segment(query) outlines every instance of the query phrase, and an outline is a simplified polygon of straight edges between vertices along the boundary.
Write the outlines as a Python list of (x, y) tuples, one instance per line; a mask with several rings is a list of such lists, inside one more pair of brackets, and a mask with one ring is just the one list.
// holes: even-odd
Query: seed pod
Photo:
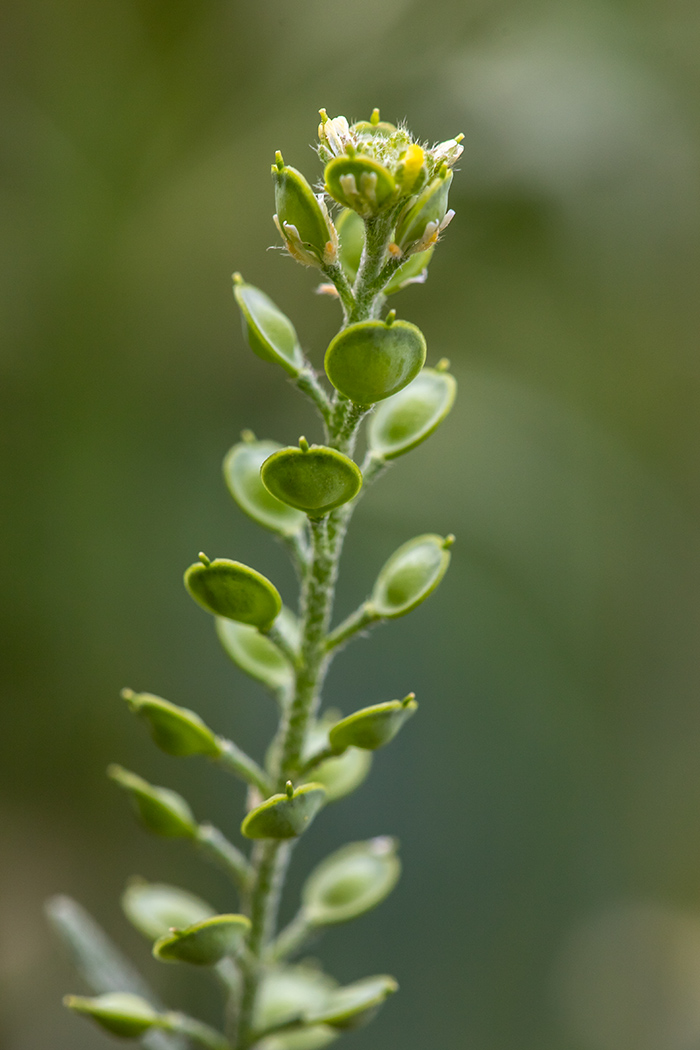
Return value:
[(274, 218), (288, 250), (294, 258), (306, 265), (316, 266), (333, 264), (337, 259), (337, 235), (322, 195), (316, 196), (304, 176), (294, 168), (284, 164), (282, 156), (278, 151), (272, 170), (275, 193), (276, 214)]
[(418, 707), (413, 692), (402, 700), (394, 700), (363, 708), (343, 719), (330, 729), (329, 736), (330, 745), (336, 752), (340, 753), (350, 746), (371, 750), (375, 750), (389, 743), (398, 732), (408, 718), (414, 714)]
[(408, 322), (394, 320), (393, 311), (385, 321), (367, 321), (349, 325), (332, 340), (325, 354), (325, 370), (332, 385), (356, 404), (369, 405), (395, 394), (413, 380), (423, 367), (426, 354), (426, 342), (419, 328)]
[(116, 764), (108, 766), (108, 775), (129, 794), (135, 809), (143, 825), (150, 831), (163, 837), (178, 838), (192, 838), (196, 836), (197, 825), (188, 803), (177, 793), (166, 788), (153, 786), (139, 776)]
[(317, 782), (305, 784), (295, 790), (289, 781), (286, 794), (276, 794), (248, 813), (241, 826), (241, 833), (246, 837), (252, 839), (285, 839), (297, 837), (307, 828), (326, 801), (325, 788)]
[(444, 370), (424, 368), (411, 384), (379, 406), (370, 421), (367, 432), (368, 447), (374, 455), (387, 459), (392, 459), (413, 449), (433, 433), (450, 412), (455, 398), (457, 385), (454, 377)]
[(121, 900), (122, 908), (127, 918), (135, 928), (150, 940), (155, 940), (166, 934), (174, 927), (181, 928), (190, 926), (212, 917), (216, 914), (214, 909), (198, 897), (182, 889), (164, 884), (152, 883), (139, 879), (134, 879), (129, 882)]
[(266, 577), (246, 565), (227, 559), (216, 559), (212, 561), (200, 554), (200, 562), (194, 564), (187, 569), (184, 576), (185, 585), (191, 596), (208, 612), (257, 627), (264, 631), (269, 628), (280, 611), (282, 602), (278, 591)]
[(339, 1029), (348, 1029), (358, 1027), (372, 1019), (388, 996), (398, 990), (398, 984), (394, 978), (386, 975), (378, 975), (354, 983), (341, 988), (331, 995), (325, 1007), (319, 1010), (305, 1012), (304, 1019), (309, 1023), (316, 1024), (323, 1023)]
[(373, 111), (369, 121), (360, 121), (353, 124), (350, 130), (355, 136), (360, 136), (364, 138), (372, 138), (376, 136), (386, 138), (394, 134), (397, 130), (395, 125), (385, 121), (381, 121), (379, 109), (375, 108)]
[(305, 362), (303, 353), (293, 324), (268, 296), (258, 288), (245, 282), (239, 273), (234, 273), (233, 278), (233, 292), (241, 312), (244, 336), (251, 350), (263, 360), (280, 365), (289, 374), (296, 377), (304, 366)]
[(384, 900), (394, 888), (400, 875), (401, 865), (396, 853), (396, 840), (382, 836), (367, 841), (348, 844), (327, 857), (310, 875), (303, 887), (302, 896), (305, 918), (313, 926), (326, 926), (350, 921), (372, 909)]
[(304, 526), (306, 518), (303, 513), (280, 501), (266, 489), (261, 480), (260, 469), (264, 461), (274, 452), (283, 447), (274, 441), (257, 441), (251, 438), (233, 446), (224, 458), (223, 469), (224, 477), (229, 491), (243, 511), (259, 524), (283, 536), (296, 535)]
[(376, 215), (395, 200), (398, 192), (398, 187), (390, 171), (379, 162), (364, 154), (356, 153), (351, 156), (346, 154), (335, 158), (326, 166), (324, 174), (326, 191), (332, 198), (345, 207), (351, 208), (363, 217), (368, 218)]
[(350, 282), (354, 282), (358, 272), (365, 240), (365, 229), (363, 219), (352, 209), (346, 208), (340, 214), (336, 222), (339, 241), (339, 260)]
[[(333, 802), (353, 792), (367, 778), (372, 762), (371, 752), (349, 746), (342, 755), (324, 760), (313, 771), (314, 781), (322, 784), (326, 789), (326, 802)], [(309, 729), (303, 751), (303, 760), (307, 761), (313, 755), (328, 745), (328, 734), (330, 726), (335, 723), (324, 718)]]
[(326, 1025), (305, 1025), (286, 1032), (284, 1031), (266, 1038), (256, 1044), (256, 1050), (322, 1050), (339, 1037), (340, 1033), (336, 1030)]
[(406, 614), (427, 598), (438, 585), (447, 569), (450, 559), (450, 548), (455, 539), (451, 535), (446, 538), (433, 534), (426, 534), (414, 538), (403, 545), (391, 556), (382, 569), (375, 583), (370, 604), (381, 618), (394, 618)]
[(200, 754), (214, 758), (220, 756), (221, 748), (214, 733), (195, 712), (148, 693), (135, 693), (129, 689), (123, 689), (121, 695), (126, 701), (131, 711), (147, 723), (154, 741), (166, 753), (178, 757), (182, 757)]
[(255, 1030), (263, 1030), (292, 1021), (304, 1010), (323, 1008), (330, 994), (337, 990), (338, 984), (333, 978), (314, 966), (305, 963), (292, 966), (266, 969), (260, 987), (255, 1006)]
[(96, 997), (66, 996), (63, 1001), (65, 1006), (74, 1011), (90, 1017), (104, 1029), (111, 1033), (124, 1038), (137, 1038), (150, 1029), (161, 1027), (161, 1015), (142, 997), (129, 993), (106, 993)]
[[(290, 687), (294, 679), (293, 668), (277, 646), (268, 638), (253, 627), (217, 616), (215, 623), (218, 637), (227, 655), (246, 673), (274, 691), (278, 691)], [(283, 619), (294, 614), (283, 608), (278, 618), (278, 628)]]
[(362, 473), (351, 459), (334, 449), (324, 446), (310, 445), (302, 437), (299, 448), (289, 447), (274, 453), (264, 462), (261, 471), (262, 482), (268, 491), (282, 501), (305, 512), (314, 519), (320, 518), (333, 509), (353, 499), (362, 487)]
[(153, 947), (153, 957), (165, 962), (186, 962), (194, 965), (207, 966), (214, 966), (225, 957), (234, 954), (240, 947), (251, 926), (250, 920), (245, 916), (237, 914), (226, 914), (214, 916), (181, 929), (174, 929), (157, 940)]
[(443, 169), (441, 173), (425, 187), (414, 202), (409, 204), (400, 217), (395, 234), (395, 242), (402, 252), (424, 251), (435, 243), (441, 230), (446, 226), (452, 216), (447, 214), (448, 196), (453, 174), (450, 170)]

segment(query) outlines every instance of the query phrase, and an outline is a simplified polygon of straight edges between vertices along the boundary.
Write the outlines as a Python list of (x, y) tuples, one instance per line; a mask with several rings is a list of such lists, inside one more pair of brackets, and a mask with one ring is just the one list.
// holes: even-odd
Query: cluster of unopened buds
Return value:
[[(423, 277), (434, 245), (455, 214), (447, 206), (453, 166), (463, 151), (461, 135), (430, 148), (415, 141), (406, 129), (381, 120), (376, 108), (369, 120), (350, 125), (344, 115), (332, 119), (321, 109), (318, 155), (325, 164), (323, 190), (316, 194), (303, 175), (296, 169), (285, 164), (279, 151), (273, 166), (277, 212), (274, 219), (288, 251), (297, 261), (322, 269), (341, 263), (351, 281), (356, 277), (362, 257), (365, 221), (380, 220), (392, 228), (386, 251), (396, 265), (398, 287)], [(329, 214), (327, 197), (344, 208), (335, 223)]]

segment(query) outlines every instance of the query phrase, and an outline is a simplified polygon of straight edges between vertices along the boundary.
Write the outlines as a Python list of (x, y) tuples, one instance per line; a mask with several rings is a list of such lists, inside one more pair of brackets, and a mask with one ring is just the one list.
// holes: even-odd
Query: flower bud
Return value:
[(385, 296), (392, 295), (410, 285), (426, 283), (428, 273), (427, 268), (434, 252), (434, 246), (425, 251), (412, 254), (401, 264), (383, 290)]
[(394, 618), (406, 614), (426, 599), (439, 584), (447, 569), (450, 559), (450, 548), (455, 539), (451, 535), (445, 538), (434, 534), (426, 534), (414, 538), (400, 547), (383, 566), (375, 583), (370, 602), (371, 607), (381, 618)]
[(326, 167), (324, 175), (326, 192), (341, 205), (352, 209), (365, 218), (376, 215), (396, 199), (398, 187), (390, 171), (377, 160), (360, 153), (335, 157)]
[(142, 823), (149, 831), (165, 837), (176, 838), (192, 838), (196, 836), (197, 825), (188, 803), (177, 793), (168, 789), (151, 785), (146, 780), (116, 764), (108, 766), (108, 776), (127, 792)]
[(398, 984), (394, 978), (386, 975), (373, 976), (339, 989), (330, 995), (325, 1006), (318, 1010), (306, 1011), (303, 1019), (310, 1024), (327, 1024), (338, 1029), (348, 1029), (358, 1027), (372, 1019), (388, 996), (398, 990)]
[(251, 926), (251, 922), (246, 916), (238, 914), (224, 914), (211, 917), (182, 929), (174, 928), (157, 940), (153, 947), (153, 956), (163, 962), (186, 962), (194, 965), (207, 966), (214, 966), (225, 957), (234, 954), (241, 946)]
[(251, 434), (250, 439), (237, 444), (228, 452), (223, 465), (224, 478), (231, 494), (243, 511), (259, 524), (283, 536), (294, 536), (305, 526), (306, 518), (303, 513), (280, 501), (267, 490), (261, 481), (260, 468), (269, 456), (283, 447), (274, 441), (255, 441)]
[(414, 714), (418, 707), (413, 692), (400, 701), (394, 700), (363, 708), (343, 719), (329, 730), (329, 743), (333, 750), (340, 753), (352, 746), (368, 750), (375, 750), (391, 741), (409, 717)]
[(452, 172), (444, 167), (438, 176), (425, 187), (414, 202), (409, 204), (400, 217), (395, 234), (395, 243), (403, 253), (423, 252), (435, 244), (441, 231), (447, 226), (455, 212), (447, 211), (449, 189), (453, 176)]
[(409, 386), (380, 404), (370, 421), (367, 432), (368, 447), (372, 454), (383, 459), (392, 459), (411, 450), (430, 436), (450, 412), (456, 393), (456, 380), (444, 368), (423, 369)]
[(301, 438), (299, 448), (289, 447), (274, 453), (262, 464), (261, 478), (264, 485), (271, 494), (284, 502), (305, 512), (312, 518), (320, 518), (333, 509), (353, 499), (362, 487), (362, 475), (360, 470), (350, 458), (330, 447), (311, 445)]
[(130, 710), (144, 720), (150, 729), (153, 740), (162, 750), (173, 756), (184, 757), (199, 754), (216, 759), (221, 753), (221, 748), (214, 733), (195, 712), (148, 693), (135, 693), (129, 689), (124, 689), (121, 694), (129, 706)]
[(380, 837), (365, 841), (348, 844), (327, 857), (310, 875), (303, 887), (302, 898), (305, 919), (313, 926), (326, 926), (349, 921), (371, 910), (384, 900), (393, 889), (400, 875), (401, 865), (396, 853), (397, 841), (387, 837)]
[(281, 153), (277, 152), (272, 171), (275, 193), (276, 212), (274, 220), (289, 252), (297, 261), (309, 266), (333, 265), (337, 260), (337, 235), (322, 195), (315, 195), (307, 181), (301, 173), (292, 167), (285, 165)]
[(289, 781), (286, 793), (276, 794), (248, 813), (241, 826), (241, 833), (246, 837), (252, 839), (287, 839), (297, 837), (307, 828), (326, 801), (326, 792), (324, 787), (317, 783), (305, 784), (295, 790)]
[(233, 292), (241, 312), (244, 336), (253, 352), (262, 359), (279, 365), (289, 374), (296, 378), (306, 362), (293, 324), (268, 296), (258, 288), (245, 282), (239, 272), (233, 275)]
[(121, 904), (126, 917), (136, 929), (149, 939), (153, 941), (166, 934), (174, 927), (183, 928), (213, 917), (216, 913), (213, 908), (196, 896), (182, 889), (164, 884), (152, 883), (139, 879), (133, 879), (129, 883), (122, 897)]
[(80, 996), (66, 996), (63, 1001), (69, 1009), (90, 1017), (108, 1032), (124, 1038), (138, 1038), (150, 1029), (161, 1027), (161, 1018), (157, 1011), (142, 997), (129, 993), (107, 993), (93, 998)]
[(191, 596), (208, 612), (257, 627), (266, 631), (272, 624), (283, 605), (278, 591), (266, 577), (244, 564), (228, 559), (215, 559), (211, 561), (200, 553), (200, 562), (194, 564), (186, 570), (184, 578), (185, 585)]
[(421, 331), (410, 322), (394, 320), (393, 311), (385, 321), (365, 321), (350, 325), (339, 333), (331, 342), (326, 352), (324, 364), (327, 375), (334, 387), (357, 404), (369, 405), (395, 394), (414, 379), (424, 364), (426, 353), (426, 343)]

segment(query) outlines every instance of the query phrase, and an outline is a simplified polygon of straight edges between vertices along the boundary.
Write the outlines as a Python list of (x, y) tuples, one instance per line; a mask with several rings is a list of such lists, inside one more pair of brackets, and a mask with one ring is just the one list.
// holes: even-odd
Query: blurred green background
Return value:
[(338, 613), (364, 598), (384, 557), (414, 533), (454, 531), (458, 538), (450, 573), (429, 603), (339, 657), (326, 696), (343, 710), (416, 691), (422, 710), (359, 792), (325, 813), (298, 852), (286, 908), (313, 862), (346, 840), (397, 832), (406, 869), (398, 890), (376, 913), (330, 933), (315, 951), (341, 981), (392, 971), (403, 987), (372, 1026), (344, 1038), (356, 1050), (695, 1050), (700, 1044), (700, 859), (699, 460), (700, 6), (681, 0), (381, 0), (9, 0), (0, 13), (2, 427), (2, 684), (0, 726), (0, 1044), (4, 1050), (99, 1050), (115, 1043), (60, 1007), (60, 994), (81, 987), (43, 923), (42, 899), (68, 891), (92, 910), (174, 1004), (216, 1021), (217, 999), (202, 975), (158, 966), (120, 914), (116, 898), (131, 873), (183, 884), (229, 910), (225, 881), (176, 844), (154, 842), (138, 829), (103, 769), (113, 759), (189, 796), (197, 814), (236, 832), (243, 794), (211, 769), (157, 753), (117, 698), (122, 685), (149, 690), (199, 710), (210, 723), (259, 755), (273, 725), (272, 704), (219, 653), (210, 620), (186, 597), (180, 575), (199, 549), (252, 562), (292, 598), (293, 582), (282, 552), (234, 508), (219, 478), (221, 458), (244, 426), (283, 442), (319, 437), (308, 409), (276, 370), (246, 352), (229, 288), (234, 268), (268, 291), (290, 315), (316, 364), (338, 321), (336, 304), (313, 296), (314, 275), (266, 247), (276, 244), (269, 167), (275, 148), (313, 179), (317, 109), (365, 118), (374, 106), (434, 142), (464, 131), (466, 147), (450, 200), (458, 213), (434, 260), (428, 285), (404, 291), (395, 305), (427, 333), (430, 363), (450, 357), (461, 388), (454, 415), (428, 443), (400, 461), (363, 503), (347, 546)]

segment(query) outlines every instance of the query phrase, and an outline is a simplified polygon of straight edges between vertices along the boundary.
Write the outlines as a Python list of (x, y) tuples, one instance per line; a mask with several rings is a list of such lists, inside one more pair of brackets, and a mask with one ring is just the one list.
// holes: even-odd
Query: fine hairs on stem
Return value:
[[(430, 148), (417, 142), (406, 128), (381, 121), (379, 111), (354, 124), (321, 110), (318, 155), (324, 167), (323, 192), (315, 193), (303, 175), (277, 153), (272, 168), (276, 209), (274, 220), (289, 256), (321, 274), (320, 292), (338, 298), (343, 323), (325, 352), (323, 379), (306, 358), (293, 325), (266, 294), (234, 274), (234, 291), (249, 348), (266, 361), (280, 367), (319, 413), (324, 443), (316, 445), (303, 436), (285, 448), (246, 431), (224, 459), (224, 479), (239, 508), (286, 544), (301, 588), (297, 610), (286, 609), (273, 582), (239, 561), (203, 554), (184, 572), (187, 592), (213, 619), (223, 649), (236, 664), (270, 691), (279, 709), (279, 725), (263, 762), (253, 758), (209, 727), (195, 711), (151, 694), (125, 689), (121, 695), (161, 749), (173, 756), (201, 755), (248, 785), (248, 806), (240, 827), (242, 848), (209, 822), (200, 822), (183, 796), (114, 764), (107, 774), (128, 796), (142, 824), (153, 834), (187, 840), (229, 878), (234, 908), (223, 915), (191, 892), (168, 884), (131, 879), (122, 898), (124, 912), (162, 962), (207, 968), (223, 993), (222, 1021), (216, 1028), (165, 1006), (89, 915), (69, 897), (54, 897), (47, 906), (51, 922), (70, 950), (93, 996), (68, 995), (64, 1003), (118, 1037), (137, 1040), (152, 1050), (182, 1050), (194, 1046), (223, 1050), (318, 1050), (371, 1018), (399, 985), (391, 975), (373, 975), (342, 986), (316, 964), (297, 959), (309, 939), (329, 926), (349, 921), (381, 903), (401, 874), (396, 841), (383, 835), (346, 845), (329, 856), (306, 878), (297, 915), (280, 931), (278, 911), (295, 842), (325, 807), (356, 789), (369, 771), (374, 751), (390, 742), (418, 707), (414, 694), (391, 700), (378, 699), (346, 716), (321, 708), (324, 679), (337, 652), (375, 625), (407, 614), (431, 594), (448, 568), (453, 537), (428, 533), (407, 540), (380, 569), (367, 600), (338, 625), (331, 622), (343, 541), (362, 493), (393, 461), (430, 437), (450, 411), (457, 387), (445, 359), (428, 366), (424, 333), (385, 304), (407, 284), (424, 282), (437, 241), (453, 215), (447, 206), (453, 166), (462, 151), (461, 136)], [(365, 424), (367, 452), (360, 466), (353, 460), (358, 434)]]

